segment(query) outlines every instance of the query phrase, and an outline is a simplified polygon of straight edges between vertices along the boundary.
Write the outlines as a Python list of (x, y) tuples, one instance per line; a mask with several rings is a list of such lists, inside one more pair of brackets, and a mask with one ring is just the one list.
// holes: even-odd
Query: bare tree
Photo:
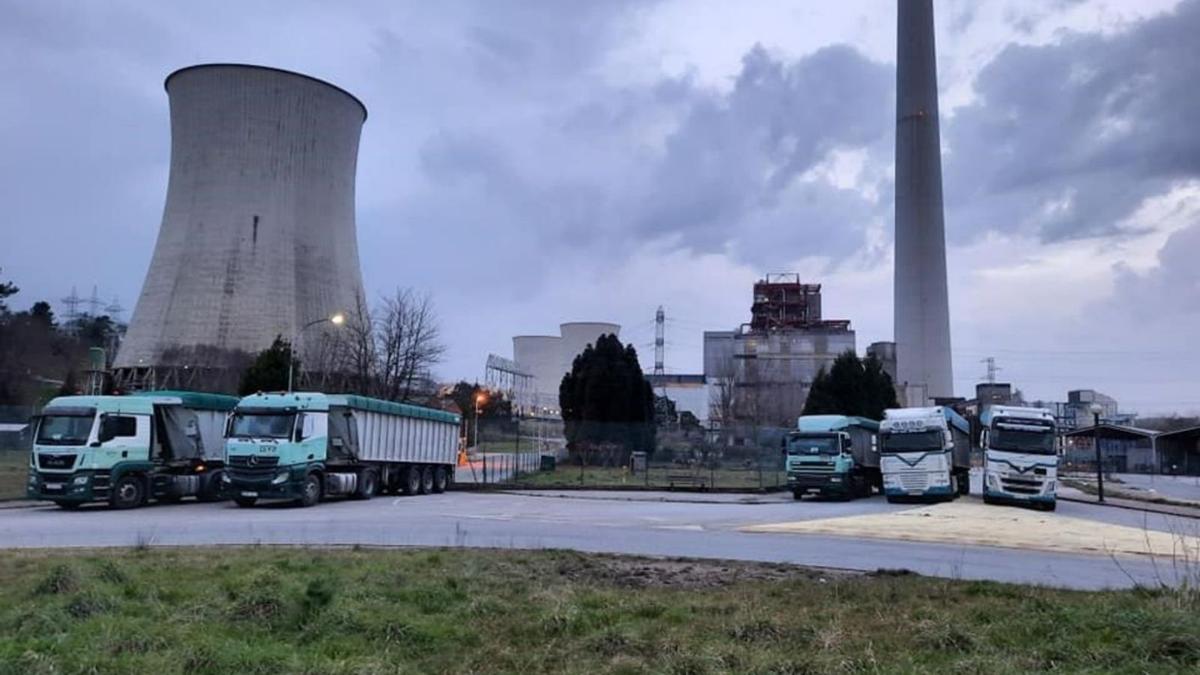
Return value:
[(381, 395), (391, 400), (408, 401), (415, 395), (418, 382), (428, 376), (433, 366), (440, 362), (445, 350), (431, 298), (427, 295), (417, 295), (410, 289), (397, 289), (394, 295), (384, 300), (378, 322), (378, 380), (382, 390)]

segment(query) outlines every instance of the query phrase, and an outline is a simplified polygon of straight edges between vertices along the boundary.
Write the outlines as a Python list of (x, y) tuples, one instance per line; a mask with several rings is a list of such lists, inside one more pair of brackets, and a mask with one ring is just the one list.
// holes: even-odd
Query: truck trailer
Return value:
[(879, 423), (868, 418), (839, 415), (811, 415), (799, 417), (796, 430), (785, 435), (784, 444), (788, 485), (797, 501), (807, 494), (842, 497), (847, 499), (870, 496), (873, 489), (882, 489), (877, 442)]
[(68, 396), (52, 399), (34, 420), (35, 431), (27, 488), (29, 498), (47, 500), (69, 510), (90, 502), (105, 502), (118, 509), (135, 508), (150, 499), (175, 502), (189, 495), (203, 501), (219, 500), (223, 470), (223, 430), (226, 417), (239, 400), (235, 397), (182, 391), (153, 391), (121, 396)]
[(458, 454), (460, 417), (448, 412), (353, 395), (329, 395), (321, 393), (259, 393), (240, 400), (226, 428), (226, 488), (240, 507), (249, 507), (264, 499), (286, 499), (310, 507), (327, 497), (338, 496), (368, 499), (379, 493), (425, 494), (443, 492), (452, 482)]
[(994, 405), (986, 408), (980, 418), (982, 428), (980, 444), (984, 451), (984, 469), (983, 500), (988, 504), (1003, 503), (1027, 504), (1046, 510), (1054, 510), (1056, 506), (1056, 491), (1058, 462), (1055, 417), (1047, 409)]
[(890, 502), (912, 499), (952, 499), (959, 495), (969, 494), (970, 485), (971, 437), (969, 423), (949, 406), (888, 409), (880, 426), (880, 461), (885, 494)]

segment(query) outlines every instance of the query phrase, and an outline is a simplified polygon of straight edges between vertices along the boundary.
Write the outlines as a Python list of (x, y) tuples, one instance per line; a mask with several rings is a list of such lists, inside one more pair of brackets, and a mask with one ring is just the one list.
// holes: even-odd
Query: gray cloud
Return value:
[(1174, 181), (1200, 175), (1200, 138), (1193, 121), (1200, 118), (1200, 46), (1200, 2), (1192, 0), (1179, 6), (1175, 12), (1143, 21), (1114, 36), (1068, 34), (1059, 43), (1043, 46), (1009, 46), (982, 70), (974, 82), (979, 101), (955, 112), (947, 127), (946, 195), (954, 216), (951, 232), (961, 240), (988, 229), (1034, 233), (1049, 241), (1096, 234), (1119, 234), (1119, 222), (1133, 213), (1145, 198), (1163, 193)]

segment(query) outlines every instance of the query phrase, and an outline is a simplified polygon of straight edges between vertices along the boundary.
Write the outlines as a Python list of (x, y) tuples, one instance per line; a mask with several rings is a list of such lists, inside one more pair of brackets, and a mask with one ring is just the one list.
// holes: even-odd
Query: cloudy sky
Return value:
[[(487, 352), (509, 355), (513, 334), (554, 333), (562, 320), (615, 320), (650, 365), (655, 308), (667, 308), (667, 371), (698, 372), (703, 329), (728, 329), (748, 319), (751, 283), (765, 272), (795, 271), (824, 286), (826, 316), (852, 319), (860, 347), (891, 338), (895, 8), (882, 0), (542, 2), (103, 2), (0, 0), (0, 193), (4, 206), (0, 268), (23, 288), (16, 307), (93, 288), (131, 307), (139, 291), (161, 218), (169, 158), (168, 106), (161, 80), (176, 68), (202, 62), (248, 62), (302, 71), (344, 86), (368, 105), (358, 171), (358, 228), (366, 288), (376, 298), (399, 286), (431, 292), (450, 345), (441, 377), (480, 379)], [(960, 395), (969, 394), (989, 355), (1032, 398), (1061, 399), (1069, 388), (1097, 387), (1139, 412), (1200, 411), (1200, 365), (1191, 342), (1200, 330), (1200, 0), (936, 0), (955, 385)]]

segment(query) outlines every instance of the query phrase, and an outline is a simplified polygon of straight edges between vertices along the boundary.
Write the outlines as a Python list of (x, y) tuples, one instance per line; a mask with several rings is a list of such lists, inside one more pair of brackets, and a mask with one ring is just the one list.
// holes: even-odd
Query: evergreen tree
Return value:
[[(255, 360), (244, 372), (238, 389), (239, 395), (244, 396), (263, 391), (285, 391), (287, 386), (289, 364), (288, 360), (291, 355), (290, 344), (277, 335), (270, 347), (259, 353)], [(300, 361), (295, 359), (292, 365), (296, 375), (299, 375)]]
[(625, 464), (632, 451), (653, 452), (655, 443), (655, 396), (641, 369), (635, 348), (631, 345), (623, 345), (615, 335), (604, 335), (574, 358), (571, 371), (562, 378), (559, 391), (559, 401), (570, 452), (577, 457), (600, 449), (608, 453), (604, 463)]
[(892, 379), (883, 369), (881, 362), (872, 355), (862, 360), (853, 351), (849, 350), (836, 358), (829, 371), (822, 369), (815, 378), (803, 411), (802, 415), (835, 414), (866, 417), (875, 420), (881, 420), (885, 409), (899, 407)]

